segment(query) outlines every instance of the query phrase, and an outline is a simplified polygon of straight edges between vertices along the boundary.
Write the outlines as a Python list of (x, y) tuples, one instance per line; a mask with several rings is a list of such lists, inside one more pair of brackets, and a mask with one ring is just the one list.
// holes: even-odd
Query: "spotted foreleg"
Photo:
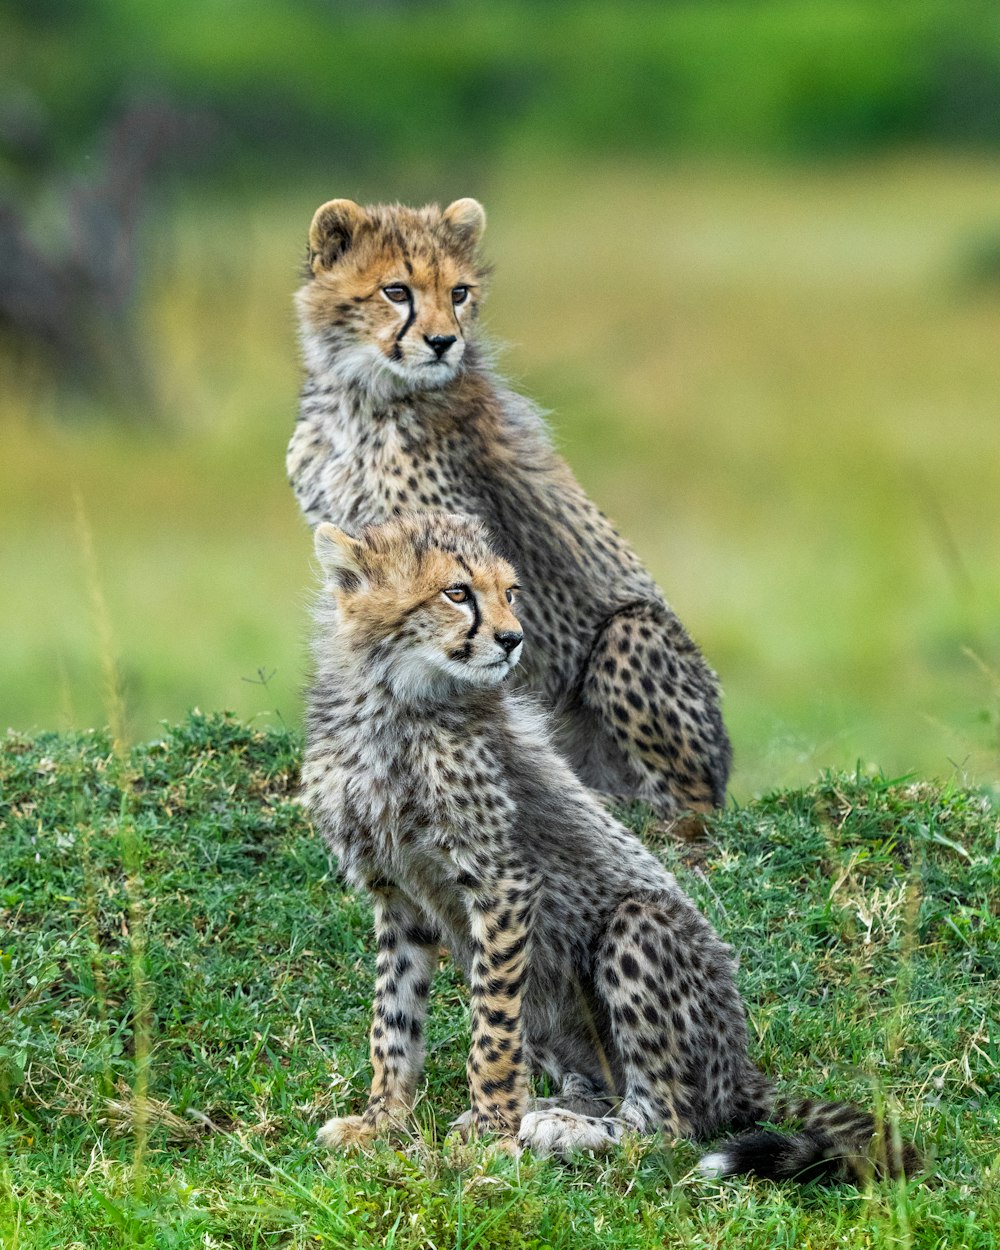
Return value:
[(375, 929), (378, 952), (370, 1045), (373, 1079), (367, 1107), (362, 1115), (331, 1119), (319, 1130), (318, 1142), (331, 1148), (348, 1148), (366, 1143), (400, 1125), (410, 1112), (424, 1059), (423, 1030), (430, 984), (437, 957), (439, 934), (429, 926), (422, 913), (396, 890), (374, 891)]
[(515, 1135), (528, 1105), (528, 1081), (522, 1041), (521, 1004), (530, 950), (530, 933), (534, 891), (526, 879), (514, 877), (469, 890), (469, 910), (473, 952), (470, 981), (471, 989), (472, 1039), (467, 1069), (469, 1082), (473, 1123), (477, 1131)]

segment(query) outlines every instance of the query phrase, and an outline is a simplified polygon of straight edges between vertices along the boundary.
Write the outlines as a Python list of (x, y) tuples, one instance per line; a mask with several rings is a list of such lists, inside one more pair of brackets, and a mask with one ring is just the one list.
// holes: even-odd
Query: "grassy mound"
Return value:
[(1000, 819), (988, 798), (974, 791), (866, 777), (828, 776), (806, 790), (781, 792), (718, 817), (705, 845), (662, 845), (662, 855), (741, 956), (741, 978), (761, 1064), (805, 1092), (874, 1102), (902, 1120), (931, 1158), (930, 1175), (907, 1185), (820, 1193), (745, 1181), (706, 1183), (690, 1174), (698, 1149), (657, 1140), (633, 1145), (612, 1160), (567, 1166), (441, 1145), (448, 1121), (465, 1106), (464, 1053), (469, 1026), (462, 992), (449, 967), (441, 970), (432, 993), (427, 1084), (410, 1142), (344, 1161), (323, 1156), (311, 1140), (323, 1117), (358, 1106), (366, 1085), (366, 1035), (372, 968), (367, 907), (343, 888), (294, 799), (300, 743), (296, 735), (196, 713), (154, 741), (119, 757), (103, 734), (8, 736), (0, 749), (0, 1241), (6, 1247), (334, 1246), (534, 1249), (663, 1246), (995, 1246), (1000, 1238), (1000, 1023)]

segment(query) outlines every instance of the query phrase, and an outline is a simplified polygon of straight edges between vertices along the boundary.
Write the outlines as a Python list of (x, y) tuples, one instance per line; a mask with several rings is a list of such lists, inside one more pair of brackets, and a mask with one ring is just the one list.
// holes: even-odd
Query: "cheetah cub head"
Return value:
[(485, 212), (477, 201), (466, 197), (441, 210), (435, 205), (416, 210), (397, 205), (363, 207), (347, 199), (331, 200), (316, 210), (309, 233), (305, 284), (296, 296), (304, 355), (309, 369), (382, 397), (441, 388), (459, 373), (476, 317), (486, 269), (476, 254), (485, 225)]
[(315, 533), (316, 552), (325, 576), (325, 626), (319, 649), (320, 664), (328, 651), (368, 682), (386, 682), (399, 698), (412, 701), (454, 698), (464, 690), (495, 687), (505, 680), (520, 658), (523, 634), (513, 608), (517, 588), (515, 570), (491, 548), (483, 525), (468, 517), (444, 514), (416, 514), (364, 529), (354, 538), (330, 524), (320, 524)]

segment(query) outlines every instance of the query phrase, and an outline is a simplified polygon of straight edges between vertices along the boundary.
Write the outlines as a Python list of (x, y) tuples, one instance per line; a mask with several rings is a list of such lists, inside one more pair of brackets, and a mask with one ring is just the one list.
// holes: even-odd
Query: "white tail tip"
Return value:
[(697, 1164), (697, 1168), (706, 1179), (718, 1179), (730, 1174), (732, 1169), (732, 1161), (725, 1152), (716, 1152), (704, 1155)]

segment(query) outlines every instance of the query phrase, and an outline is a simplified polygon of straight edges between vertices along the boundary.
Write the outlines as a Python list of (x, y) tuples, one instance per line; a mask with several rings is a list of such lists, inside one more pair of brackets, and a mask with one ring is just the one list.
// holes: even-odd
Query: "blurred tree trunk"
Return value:
[(177, 145), (201, 123), (167, 103), (134, 102), (104, 128), (94, 147), (99, 152), (97, 173), (86, 179), (51, 176), (46, 181), (66, 210), (67, 236), (45, 248), (28, 228), (28, 211), (11, 192), (0, 203), (0, 335), (36, 355), (60, 384), (111, 404), (117, 412), (145, 424), (157, 424), (159, 417), (148, 361), (136, 324), (136, 298), (141, 268), (138, 226), (156, 175)]

